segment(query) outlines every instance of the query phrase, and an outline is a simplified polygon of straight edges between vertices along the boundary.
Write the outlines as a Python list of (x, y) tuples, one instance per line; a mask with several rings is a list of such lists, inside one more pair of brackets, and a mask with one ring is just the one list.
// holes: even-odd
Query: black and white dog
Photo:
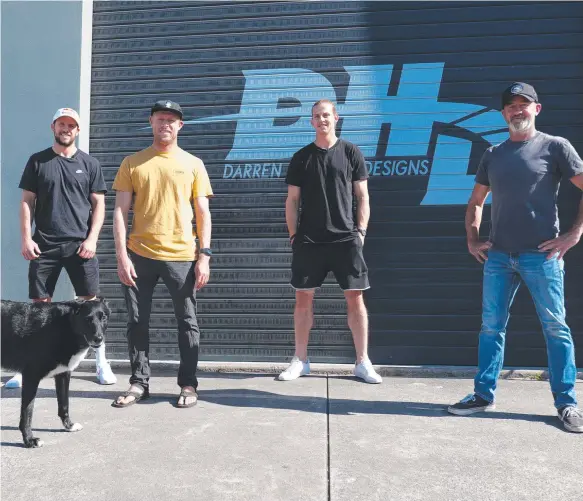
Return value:
[(103, 298), (92, 301), (73, 301), (49, 303), (29, 303), (1, 300), (1, 367), (22, 373), (21, 411), (19, 427), (26, 447), (41, 447), (44, 442), (33, 436), (31, 426), (34, 402), (40, 381), (46, 377), (54, 376), (58, 403), (58, 415), (67, 431), (78, 431), (83, 428), (80, 424), (72, 422), (69, 416), (69, 386), (71, 373), (85, 357), (90, 347), (99, 347), (103, 342), (110, 312), (108, 305)]

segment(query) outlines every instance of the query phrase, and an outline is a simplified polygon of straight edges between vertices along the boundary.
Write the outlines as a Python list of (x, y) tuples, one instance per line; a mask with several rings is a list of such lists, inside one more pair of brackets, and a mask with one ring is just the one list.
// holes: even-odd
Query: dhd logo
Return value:
[[(472, 104), (438, 101), (445, 63), (404, 64), (395, 95), (388, 95), (394, 65), (348, 66), (344, 68), (350, 78), (345, 98), (336, 106), (341, 119), (341, 137), (359, 146), (365, 156), (372, 183), (375, 176), (429, 176), (426, 194), (421, 203), (429, 205), (466, 204), (473, 184), (473, 175), (468, 175), (468, 166), (473, 143), (478, 141), (496, 144), (508, 138), (506, 125), (499, 111)], [(296, 151), (314, 140), (314, 131), (310, 124), (312, 103), (321, 99), (340, 101), (332, 84), (323, 74), (300, 68), (249, 70), (243, 72), (246, 80), (239, 113), (191, 120), (186, 124), (198, 124), (222, 121), (237, 121), (236, 133), (224, 167), (223, 178), (251, 178), (282, 177), (288, 161)], [(451, 132), (462, 128), (463, 134)]]

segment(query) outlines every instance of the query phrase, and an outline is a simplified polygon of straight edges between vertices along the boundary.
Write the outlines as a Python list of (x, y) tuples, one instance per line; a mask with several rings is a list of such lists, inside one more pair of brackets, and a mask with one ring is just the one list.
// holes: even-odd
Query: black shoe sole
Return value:
[(481, 412), (486, 412), (491, 410), (495, 410), (496, 407), (493, 403), (485, 406), (463, 409), (459, 409), (452, 406), (448, 407), (447, 411), (452, 414), (460, 416), (466, 416)]

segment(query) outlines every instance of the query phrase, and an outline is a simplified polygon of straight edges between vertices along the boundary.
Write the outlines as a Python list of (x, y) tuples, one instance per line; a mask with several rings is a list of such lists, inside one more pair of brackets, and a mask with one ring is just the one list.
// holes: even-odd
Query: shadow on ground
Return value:
[[(199, 391), (200, 402), (207, 402), (226, 407), (280, 409), (325, 414), (350, 416), (362, 414), (377, 415), (393, 415), (431, 417), (444, 417), (449, 415), (444, 404), (436, 403), (405, 401), (386, 401), (328, 398), (323, 397), (286, 395), (253, 389), (203, 389)], [(556, 427), (556, 416), (506, 412), (488, 412), (468, 417), (472, 419), (516, 420), (534, 422), (542, 422)], [(70, 391), (70, 397), (77, 398), (101, 399), (111, 402), (123, 392), (119, 390), (104, 390), (100, 388), (95, 391)], [(149, 399), (141, 401), (135, 405), (173, 405), (178, 393), (158, 393), (154, 391)], [(20, 398), (20, 390), (2, 388), (2, 399)], [(40, 388), (36, 398), (55, 398), (55, 390)], [(456, 416), (451, 416), (451, 419), (461, 419)], [(2, 429), (14, 429), (9, 427), (2, 426)], [(272, 377), (271, 374), (263, 377)]]

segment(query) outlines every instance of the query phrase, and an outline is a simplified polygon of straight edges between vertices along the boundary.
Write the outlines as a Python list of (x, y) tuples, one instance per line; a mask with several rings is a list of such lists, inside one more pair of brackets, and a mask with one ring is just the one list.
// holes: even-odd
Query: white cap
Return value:
[(73, 118), (76, 121), (78, 126), (80, 125), (80, 118), (78, 114), (74, 109), (70, 108), (61, 108), (56, 111), (52, 121), (53, 123), (59, 118), (65, 116)]

